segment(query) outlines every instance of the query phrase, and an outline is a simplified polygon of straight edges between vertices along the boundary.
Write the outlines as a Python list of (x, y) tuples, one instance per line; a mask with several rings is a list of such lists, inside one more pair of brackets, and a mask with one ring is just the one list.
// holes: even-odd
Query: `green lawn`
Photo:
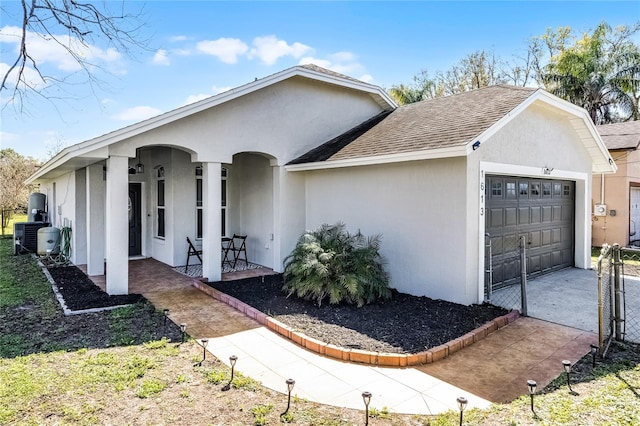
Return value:
[[(230, 379), (230, 370), (218, 360), (209, 357), (199, 367), (203, 349), (192, 339), (181, 345), (174, 332), (174, 342), (161, 337), (168, 334), (162, 325), (163, 315), (146, 302), (108, 312), (64, 317), (47, 281), (31, 256), (12, 256), (11, 238), (0, 238), (0, 425), (84, 425), (105, 424), (276, 425), (285, 422), (298, 425), (364, 425), (364, 412), (315, 404), (296, 397), (292, 399), (290, 412), (281, 419), (280, 414), (286, 405), (286, 395), (263, 388), (258, 382), (236, 373), (230, 391), (221, 390)], [(472, 409), (464, 413), (464, 425), (640, 425), (640, 350), (635, 346), (614, 344), (611, 355), (592, 369), (589, 356), (575, 366), (572, 387), (576, 394), (570, 394), (563, 375), (535, 397), (535, 417), (531, 411), (528, 395), (507, 404), (495, 404), (485, 410)], [(372, 401), (369, 425), (458, 425), (459, 413), (451, 411), (436, 417), (392, 414)]]
[(6, 235), (13, 234), (13, 224), (17, 222), (26, 222), (27, 220), (27, 215), (25, 214), (14, 214), (8, 224), (7, 228), (2, 229), (2, 235)]

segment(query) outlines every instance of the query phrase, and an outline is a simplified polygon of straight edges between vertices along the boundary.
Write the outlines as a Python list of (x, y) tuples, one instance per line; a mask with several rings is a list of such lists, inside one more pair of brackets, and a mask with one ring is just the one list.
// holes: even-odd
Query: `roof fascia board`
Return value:
[(465, 146), (460, 147), (446, 148), (431, 150), (416, 151), (407, 153), (401, 153), (384, 155), (332, 161), (331, 160), (318, 162), (298, 164), (286, 165), (285, 170), (293, 172), (304, 171), (329, 169), (359, 166), (375, 165), (414, 161), (435, 159), (467, 156)]

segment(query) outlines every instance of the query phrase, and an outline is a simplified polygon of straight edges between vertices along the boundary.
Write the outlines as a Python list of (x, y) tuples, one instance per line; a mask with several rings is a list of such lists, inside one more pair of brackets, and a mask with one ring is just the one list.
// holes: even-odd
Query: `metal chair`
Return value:
[(197, 257), (201, 264), (202, 264), (202, 260), (201, 256), (203, 252), (202, 250), (199, 250), (195, 248), (195, 247), (190, 240), (189, 237), (186, 237), (188, 244), (188, 254), (185, 269), (185, 273), (187, 273), (188, 268), (189, 264), (189, 260), (191, 256), (197, 256)]
[(233, 268), (235, 268), (237, 263), (240, 258), (241, 254), (244, 254), (244, 258), (245, 264), (248, 264), (246, 249), (246, 241), (247, 235), (233, 234), (232, 241), (230, 249), (233, 253)]
[(222, 250), (221, 257), (222, 258), (221, 265), (223, 269), (226, 264), (233, 268), (234, 263), (233, 258), (229, 259), (230, 251), (233, 256), (233, 249), (232, 251), (233, 243), (233, 239), (229, 237), (222, 237), (221, 242), (221, 252)]

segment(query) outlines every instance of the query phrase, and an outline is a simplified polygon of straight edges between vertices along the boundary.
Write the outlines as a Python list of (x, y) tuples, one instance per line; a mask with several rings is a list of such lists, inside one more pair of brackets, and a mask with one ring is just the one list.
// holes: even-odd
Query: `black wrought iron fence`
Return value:
[(526, 244), (525, 237), (516, 235), (496, 236), (485, 234), (485, 302), (509, 309), (518, 309), (522, 315), (527, 315), (526, 292)]

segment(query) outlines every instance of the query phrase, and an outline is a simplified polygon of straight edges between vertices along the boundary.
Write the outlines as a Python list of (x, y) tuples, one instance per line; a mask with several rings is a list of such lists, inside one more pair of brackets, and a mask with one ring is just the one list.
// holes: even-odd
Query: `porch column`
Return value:
[(110, 156), (107, 160), (106, 203), (105, 209), (106, 225), (106, 257), (107, 261), (106, 280), (106, 292), (111, 295), (128, 294), (128, 157), (118, 156)]
[(221, 168), (221, 163), (209, 162), (202, 162), (203, 176), (203, 237), (202, 241), (203, 257), (203, 276), (210, 282), (221, 281)]
[(94, 164), (86, 168), (86, 202), (87, 272), (89, 276), (100, 275), (104, 275), (105, 245), (105, 182), (103, 178), (103, 164)]

